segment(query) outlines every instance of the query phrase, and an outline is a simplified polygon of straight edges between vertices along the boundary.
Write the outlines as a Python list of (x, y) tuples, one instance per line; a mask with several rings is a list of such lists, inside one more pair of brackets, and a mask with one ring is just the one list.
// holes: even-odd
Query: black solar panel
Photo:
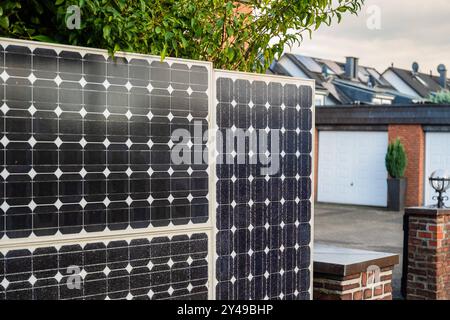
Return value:
[[(159, 58), (139, 57), (108, 57), (103, 54), (47, 47), (33, 47), (3, 43), (0, 50), (1, 145), (1, 214), (0, 237), (21, 238), (32, 235), (41, 236), (110, 230), (123, 230), (129, 227), (133, 229), (206, 222), (208, 218), (208, 167), (205, 163), (175, 165), (171, 162), (170, 153), (174, 143), (170, 138), (175, 129), (185, 129), (194, 132), (194, 123), (198, 122), (204, 132), (208, 127), (208, 110), (209, 70), (205, 64), (167, 61), (161, 62)], [(200, 151), (206, 147), (206, 141), (201, 141)]]
[[(295, 79), (217, 71), (213, 84), (211, 63), (128, 54), (118, 54), (113, 58), (101, 50), (0, 39), (0, 195), (0, 299), (208, 299), (310, 299), (311, 274), (311, 162), (313, 117), (312, 111), (313, 91), (310, 83)], [(221, 161), (215, 167), (217, 183), (211, 185), (209, 171), (214, 169), (204, 156), (208, 150), (208, 128), (222, 134), (243, 135), (243, 145), (235, 140), (216, 145)], [(180, 146), (188, 147), (188, 161), (174, 162), (174, 150)], [(214, 220), (209, 218), (209, 195), (215, 195), (216, 210)], [(189, 133), (189, 139), (181, 143), (173, 137), (177, 129)], [(213, 221), (216, 221), (215, 254), (211, 252)], [(211, 118), (219, 128), (212, 128)], [(209, 277), (214, 272), (217, 282)]]
[[(219, 145), (216, 170), (217, 180), (216, 200), (217, 204), (216, 221), (217, 234), (216, 245), (217, 256), (216, 269), (216, 299), (309, 299), (311, 277), (310, 273), (311, 259), (310, 245), (311, 239), (311, 162), (312, 140), (312, 85), (300, 81), (226, 72), (216, 72), (216, 120), (224, 145)], [(278, 162), (278, 167), (272, 172), (264, 174), (264, 167), (273, 166)], [(237, 138), (240, 130), (244, 132), (245, 140)], [(238, 144), (245, 142), (245, 148), (239, 148)], [(275, 148), (274, 142), (280, 144)]]
[(198, 233), (191, 235), (179, 235), (168, 237), (143, 238), (63, 245), (59, 247), (49, 246), (30, 249), (13, 249), (0, 254), (0, 300), (50, 300), (84, 299), (89, 300), (130, 299), (186, 299), (208, 299), (208, 263), (207, 259), (208, 247), (208, 239), (206, 234)]

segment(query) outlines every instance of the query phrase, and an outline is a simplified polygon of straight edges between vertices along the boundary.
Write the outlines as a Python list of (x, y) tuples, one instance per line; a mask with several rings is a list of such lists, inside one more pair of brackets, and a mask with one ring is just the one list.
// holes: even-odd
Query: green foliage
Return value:
[[(110, 53), (121, 50), (141, 53), (211, 61), (216, 68), (249, 71), (264, 72), (274, 58), (279, 57), (286, 47), (301, 43), (305, 34), (310, 34), (322, 25), (330, 25), (335, 20), (339, 22), (345, 13), (357, 14), (365, 0), (250, 0), (239, 2), (220, 0), (54, 0), (2, 0), (0, 4), (0, 36), (47, 41), (108, 49)], [(81, 9), (81, 30), (70, 30), (66, 27), (67, 9), (70, 5), (78, 5)], [(244, 2), (253, 6), (254, 14), (237, 13), (238, 8), (244, 6)]]
[(433, 103), (438, 104), (450, 104), (450, 91), (448, 90), (441, 90), (435, 94), (430, 96), (429, 100)]
[(386, 167), (389, 174), (392, 178), (403, 178), (406, 168), (408, 162), (406, 153), (404, 147), (399, 138), (398, 137), (395, 141), (389, 144), (385, 160)]

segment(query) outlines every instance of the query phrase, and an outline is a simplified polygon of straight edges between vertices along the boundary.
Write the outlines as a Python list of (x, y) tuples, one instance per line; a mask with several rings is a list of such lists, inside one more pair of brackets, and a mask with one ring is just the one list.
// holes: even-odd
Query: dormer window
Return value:
[(372, 104), (377, 105), (391, 105), (393, 103), (393, 99), (392, 97), (382, 96), (375, 96), (372, 100)]
[(325, 96), (322, 94), (316, 94), (315, 97), (315, 106), (321, 106), (325, 105)]

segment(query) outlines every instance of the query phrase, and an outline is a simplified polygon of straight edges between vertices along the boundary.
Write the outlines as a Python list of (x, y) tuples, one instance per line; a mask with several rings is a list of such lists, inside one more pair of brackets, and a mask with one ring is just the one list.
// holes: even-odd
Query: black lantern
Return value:
[(450, 176), (446, 170), (437, 170), (432, 173), (429, 179), (430, 184), (433, 188), (438, 194), (438, 196), (434, 196), (433, 199), (438, 201), (437, 206), (437, 208), (444, 208), (445, 206), (444, 202), (449, 199), (448, 198), (448, 197), (442, 195), (449, 189), (450, 185)]

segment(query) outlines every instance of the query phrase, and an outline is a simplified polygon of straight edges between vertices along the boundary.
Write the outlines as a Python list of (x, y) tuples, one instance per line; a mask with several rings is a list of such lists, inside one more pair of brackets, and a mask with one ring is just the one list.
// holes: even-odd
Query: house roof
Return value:
[(328, 82), (326, 82), (322, 83), (322, 84), (327, 91), (328, 89), (328, 91), (331, 96), (342, 104), (350, 104), (354, 101), (349, 97), (336, 86), (330, 81)]
[[(362, 66), (358, 66), (358, 73), (356, 79), (350, 79), (346, 76), (345, 69), (345, 63), (295, 54), (286, 53), (283, 57), (289, 59), (291, 65), (293, 64), (304, 74), (309, 78), (315, 80), (317, 89), (323, 88), (328, 91), (329, 95), (342, 104), (351, 104), (358, 100), (353, 97), (349, 96), (349, 91), (343, 89), (342, 85), (353, 88), (352, 90), (370, 92), (375, 95), (381, 93), (394, 97), (395, 88), (391, 86), (389, 82), (374, 68)], [(295, 73), (276, 61), (271, 66), (270, 70), (274, 73), (284, 75), (291, 75)]]
[[(270, 67), (268, 71), (272, 73), (277, 75), (288, 76), (292, 77), (293, 75), (282, 65), (275, 60), (274, 60)], [(323, 81), (326, 79), (321, 79), (317, 77), (313, 74), (308, 74), (308, 77), (315, 80), (316, 82), (316, 89), (321, 90), (325, 90), (325, 88), (323, 85)]]
[(394, 89), (382, 76), (375, 68), (358, 65), (358, 74), (356, 79), (349, 79), (345, 73), (345, 63), (324, 59), (295, 54), (285, 54), (289, 58), (309, 76), (313, 78), (318, 82), (323, 82), (328, 80), (323, 73), (324, 67), (326, 67), (328, 74), (338, 79), (347, 80), (366, 87), (378, 87), (388, 89)]
[(269, 74), (269, 72), (273, 74), (285, 76), (292, 76), (284, 67), (275, 60), (271, 65), (267, 71)]
[[(328, 91), (331, 96), (336, 100), (343, 104), (351, 103), (352, 100), (349, 98), (325, 78), (322, 74), (311, 71), (295, 58), (295, 55), (291, 54), (285, 54), (297, 67), (311, 79), (315, 80), (316, 85), (316, 89), (320, 90), (324, 90)], [(274, 61), (269, 69), (275, 74), (292, 76), (292, 73), (276, 61)]]
[[(437, 92), (441, 90), (441, 86), (439, 84), (439, 77), (433, 75), (422, 73), (418, 73), (414, 74), (411, 70), (407, 70), (393, 67), (389, 67), (385, 72), (389, 70), (393, 72), (402, 80), (412, 89), (418, 93), (421, 97), (425, 98), (429, 97), (431, 93)], [(450, 80), (447, 81), (450, 87)]]

